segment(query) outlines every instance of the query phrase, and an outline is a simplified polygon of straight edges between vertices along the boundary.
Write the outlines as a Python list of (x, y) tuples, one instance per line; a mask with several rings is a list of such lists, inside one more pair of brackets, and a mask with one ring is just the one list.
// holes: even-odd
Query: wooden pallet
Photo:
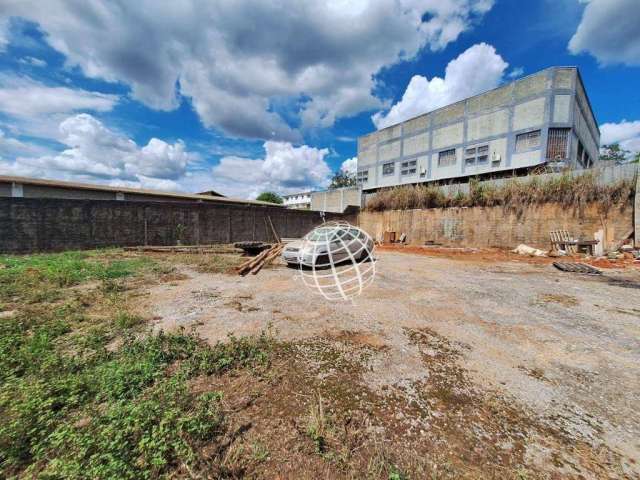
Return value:
[(552, 264), (557, 268), (562, 271), (573, 273), (577, 273), (595, 275), (600, 275), (603, 273), (601, 271), (589, 265), (581, 263), (555, 262)]
[(568, 231), (564, 230), (553, 230), (549, 232), (552, 246), (552, 249), (559, 248), (567, 252), (572, 254), (577, 253), (577, 246), (573, 243), (575, 242), (569, 235)]

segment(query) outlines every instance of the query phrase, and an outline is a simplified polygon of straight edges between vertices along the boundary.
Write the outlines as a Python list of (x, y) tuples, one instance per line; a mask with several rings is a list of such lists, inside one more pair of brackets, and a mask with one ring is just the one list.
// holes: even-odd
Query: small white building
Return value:
[(307, 210), (311, 208), (311, 197), (312, 191), (307, 191), (309, 192), (304, 192), (287, 195), (283, 195), (282, 197), (284, 201), (284, 206), (288, 208), (295, 209), (305, 209)]

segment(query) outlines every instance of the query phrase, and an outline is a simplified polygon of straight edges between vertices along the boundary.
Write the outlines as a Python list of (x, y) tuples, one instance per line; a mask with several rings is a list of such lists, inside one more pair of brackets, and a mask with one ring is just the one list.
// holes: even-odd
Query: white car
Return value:
[(371, 237), (359, 229), (349, 226), (331, 227), (319, 227), (313, 230), (300, 240), (288, 243), (283, 250), (282, 255), (283, 260), (290, 266), (313, 266), (320, 267), (329, 265), (329, 258), (336, 264), (352, 258), (357, 261), (365, 260), (375, 246)]

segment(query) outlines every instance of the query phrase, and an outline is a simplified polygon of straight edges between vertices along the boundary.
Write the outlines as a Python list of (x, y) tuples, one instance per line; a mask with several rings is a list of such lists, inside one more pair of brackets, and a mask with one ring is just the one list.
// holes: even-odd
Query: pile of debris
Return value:
[[(260, 242), (241, 242), (235, 245), (240, 248), (244, 249), (246, 253), (251, 254), (251, 250), (258, 248), (259, 253), (254, 257), (248, 260), (235, 269), (242, 276), (249, 274), (256, 275), (264, 266), (269, 264), (280, 255), (284, 247), (284, 244), (275, 227), (269, 215), (265, 217), (265, 226), (268, 233), (269, 231), (275, 240), (275, 244), (271, 245)], [(259, 243), (261, 245), (255, 245)]]
[(620, 242), (604, 254), (603, 248), (598, 239), (592, 240), (582, 240), (574, 238), (565, 230), (550, 231), (551, 246), (551, 250), (542, 250), (523, 244), (518, 245), (518, 247), (511, 251), (520, 255), (531, 256), (551, 257), (574, 256), (582, 254), (584, 258), (593, 258), (596, 260), (632, 260), (636, 263), (640, 263), (640, 249), (633, 248), (633, 230), (628, 231), (622, 238)]
[(250, 273), (256, 275), (263, 267), (271, 262), (280, 255), (284, 247), (284, 243), (276, 243), (259, 254), (235, 268), (236, 270), (242, 277)]

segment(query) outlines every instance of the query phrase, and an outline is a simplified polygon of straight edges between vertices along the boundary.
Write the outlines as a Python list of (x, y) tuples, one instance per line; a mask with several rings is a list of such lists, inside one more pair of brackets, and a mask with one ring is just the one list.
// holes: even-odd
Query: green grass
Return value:
[[(144, 330), (143, 319), (128, 311), (124, 288), (113, 281), (153, 271), (154, 263), (143, 258), (119, 259), (92, 253), (71, 252), (62, 254), (0, 257), (0, 304), (15, 311), (13, 315), (0, 321), (0, 477), (83, 478), (159, 478), (181, 470), (195, 472), (206, 468), (199, 450), (206, 442), (214, 442), (224, 431), (224, 415), (221, 409), (221, 394), (214, 392), (195, 394), (189, 390), (189, 380), (195, 376), (217, 374), (236, 368), (255, 368), (268, 363), (270, 337), (233, 338), (210, 348), (193, 335), (182, 332), (153, 334)], [(99, 279), (102, 284), (85, 293), (68, 287)], [(102, 315), (96, 316), (90, 310), (101, 306)]]

